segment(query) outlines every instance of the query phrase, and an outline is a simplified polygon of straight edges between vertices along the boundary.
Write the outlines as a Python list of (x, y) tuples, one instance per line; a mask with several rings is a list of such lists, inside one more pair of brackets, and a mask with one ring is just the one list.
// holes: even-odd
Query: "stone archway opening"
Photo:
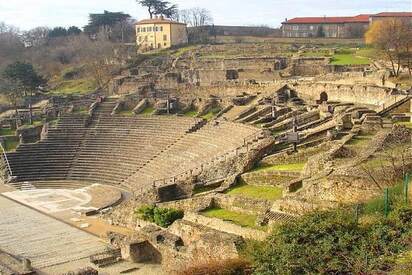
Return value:
[(326, 92), (322, 92), (320, 95), (320, 101), (319, 99), (320, 103), (327, 102), (328, 100), (328, 94)]

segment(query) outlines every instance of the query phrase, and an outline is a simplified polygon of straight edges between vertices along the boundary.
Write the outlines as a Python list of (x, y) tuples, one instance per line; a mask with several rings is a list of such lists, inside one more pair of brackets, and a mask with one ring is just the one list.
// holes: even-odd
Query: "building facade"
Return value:
[(395, 19), (408, 20), (412, 23), (412, 12), (384, 12), (376, 14), (363, 14), (351, 17), (299, 17), (288, 20), (286, 19), (282, 24), (282, 37), (316, 37), (339, 38), (358, 38), (363, 37), (364, 33), (373, 22), (381, 20), (391, 20)]
[(380, 13), (373, 15), (370, 16), (370, 22), (372, 23), (377, 21), (388, 20), (400, 19), (401, 20), (407, 20), (412, 23), (412, 12), (383, 12), (381, 13)]
[(294, 18), (290, 20), (286, 20), (282, 24), (282, 37), (316, 37), (339, 38), (347, 38), (362, 37), (369, 26), (369, 19), (370, 15), (359, 15), (352, 17), (304, 17)]
[(180, 45), (188, 43), (188, 39), (187, 35), (186, 24), (166, 19), (162, 17), (157, 17), (155, 18), (142, 20), (136, 23), (136, 42), (139, 50), (143, 51), (155, 49), (160, 49), (169, 48), (173, 46)]

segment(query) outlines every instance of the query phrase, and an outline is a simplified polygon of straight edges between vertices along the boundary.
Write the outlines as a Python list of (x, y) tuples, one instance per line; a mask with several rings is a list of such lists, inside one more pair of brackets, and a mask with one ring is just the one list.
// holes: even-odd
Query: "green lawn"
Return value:
[(68, 80), (64, 80), (58, 83), (51, 92), (51, 93), (61, 95), (72, 95), (79, 94), (77, 95), (86, 94), (92, 92), (97, 88), (97, 86), (93, 78), (82, 78), (80, 79)]
[(357, 54), (336, 54), (332, 57), (331, 64), (334, 65), (366, 65), (370, 64), (370, 60), (368, 58), (356, 55)]
[(229, 195), (238, 195), (244, 197), (252, 198), (257, 199), (262, 199), (269, 200), (273, 201), (282, 198), (283, 190), (283, 189), (279, 187), (269, 186), (258, 186), (242, 184), (243, 185), (236, 186), (230, 189), (227, 193)]
[(219, 184), (215, 184), (206, 186), (199, 186), (195, 187), (193, 191), (193, 195), (194, 195), (207, 192), (211, 191), (221, 186), (220, 182)]
[(203, 119), (210, 120), (217, 114), (219, 113), (221, 109), (219, 108), (221, 107), (214, 107), (216, 108), (212, 108), (209, 112), (202, 116)]
[(119, 112), (118, 115), (122, 116), (126, 116), (130, 117), (135, 115), (133, 111), (131, 110), (123, 110)]
[(147, 107), (139, 114), (144, 115), (151, 115), (153, 114), (155, 110), (154, 108), (149, 106), (150, 107)]
[[(383, 214), (384, 212), (384, 194), (382, 190), (382, 195), (378, 197), (367, 202), (363, 207), (363, 214), (369, 215), (372, 214)], [(402, 200), (403, 188), (403, 183), (401, 182), (389, 188), (389, 199), (391, 204), (392, 204), (396, 201), (398, 201)]]
[(267, 166), (263, 165), (264, 166), (259, 166), (256, 168), (252, 170), (252, 172), (259, 171), (290, 171), (297, 172), (302, 171), (306, 163), (292, 163), (288, 164), (284, 164)]
[(191, 117), (196, 117), (198, 113), (198, 111), (196, 110), (191, 110), (186, 112), (185, 111), (184, 116)]
[(346, 145), (362, 146), (369, 142), (372, 139), (373, 135), (360, 135), (353, 137), (351, 140), (346, 143)]
[(1, 128), (0, 131), (0, 136), (16, 135), (15, 134), (15, 130), (13, 130), (9, 128)]
[(19, 145), (19, 141), (17, 137), (7, 137), (5, 140), (5, 144), (4, 149), (8, 152), (14, 151), (17, 147)]
[(257, 224), (255, 224), (257, 216), (245, 214), (228, 210), (219, 208), (211, 208), (200, 213), (203, 215), (207, 217), (221, 219), (225, 221), (229, 221), (234, 223), (243, 227), (258, 228), (263, 228), (255, 225)]
[(89, 107), (83, 106), (81, 106), (73, 110), (73, 113), (80, 114), (88, 114), (89, 112)]

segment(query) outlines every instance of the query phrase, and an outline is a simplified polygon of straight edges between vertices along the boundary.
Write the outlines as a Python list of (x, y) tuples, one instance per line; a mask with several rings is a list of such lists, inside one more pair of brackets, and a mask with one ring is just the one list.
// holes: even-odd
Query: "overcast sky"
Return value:
[[(177, 3), (180, 8), (202, 7), (211, 11), (215, 25), (267, 25), (277, 28), (284, 19), (301, 16), (333, 16), (354, 15), (362, 13), (375, 13), (383, 11), (412, 11), (412, 0), (169, 0), (170, 2)], [(105, 10), (114, 11), (122, 11), (131, 15), (135, 18), (140, 19), (147, 17), (145, 9), (137, 5), (135, 0), (8, 0), (0, 0), (0, 20), (25, 30), (38, 26), (66, 26), (75, 25), (81, 27), (87, 23), (88, 14), (101, 12)]]

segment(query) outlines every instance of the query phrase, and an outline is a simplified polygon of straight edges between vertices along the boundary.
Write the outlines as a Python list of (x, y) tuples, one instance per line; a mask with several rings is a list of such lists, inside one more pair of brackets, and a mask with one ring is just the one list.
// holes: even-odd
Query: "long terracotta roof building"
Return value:
[(384, 13), (373, 14), (361, 14), (356, 16), (348, 17), (299, 17), (284, 21), (282, 24), (282, 35), (285, 37), (319, 37), (342, 38), (351, 38), (362, 37), (365, 32), (373, 20), (381, 20), (391, 18), (412, 18), (412, 12), (382, 12)]

